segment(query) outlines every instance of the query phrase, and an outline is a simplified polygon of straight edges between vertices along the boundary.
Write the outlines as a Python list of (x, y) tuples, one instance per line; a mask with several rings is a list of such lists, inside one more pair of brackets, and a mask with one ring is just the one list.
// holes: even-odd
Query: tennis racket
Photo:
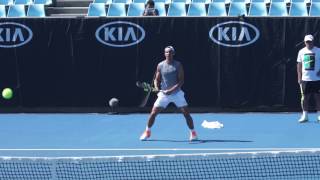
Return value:
[(159, 92), (159, 90), (153, 87), (152, 86), (151, 84), (144, 82), (137, 81), (136, 84), (137, 87), (141, 88), (146, 92), (155, 92), (155, 93)]
[(152, 86), (150, 83), (143, 82), (137, 81), (136, 84), (136, 86), (142, 89), (146, 92), (146, 94), (139, 107), (145, 107), (152, 92), (155, 93), (159, 92), (159, 90), (153, 87)]
[(300, 100), (302, 111), (303, 109), (303, 107), (304, 97), (305, 99), (302, 85), (303, 84), (299, 84), (301, 96), (301, 100)]

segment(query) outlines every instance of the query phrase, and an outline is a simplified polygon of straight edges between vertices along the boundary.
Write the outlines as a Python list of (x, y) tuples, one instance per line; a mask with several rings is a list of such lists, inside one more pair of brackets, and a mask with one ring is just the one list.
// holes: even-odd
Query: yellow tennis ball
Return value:
[(13, 95), (13, 92), (11, 88), (6, 88), (4, 89), (3, 89), (2, 93), (2, 97), (5, 99), (11, 99)]

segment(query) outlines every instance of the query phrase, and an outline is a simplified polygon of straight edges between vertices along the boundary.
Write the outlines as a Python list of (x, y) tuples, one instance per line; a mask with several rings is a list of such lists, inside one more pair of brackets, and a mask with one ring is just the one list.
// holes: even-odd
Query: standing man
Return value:
[(146, 129), (142, 135), (141, 134), (140, 140), (147, 140), (151, 135), (151, 128), (155, 121), (156, 116), (172, 102), (180, 109), (184, 116), (186, 120), (188, 126), (190, 130), (190, 136), (189, 140), (192, 141), (197, 140), (197, 135), (194, 129), (193, 119), (192, 118), (187, 107), (188, 105), (184, 96), (184, 92), (180, 89), (184, 82), (184, 72), (182, 64), (180, 62), (173, 59), (175, 52), (174, 48), (171, 46), (167, 46), (164, 50), (165, 60), (159, 63), (156, 70), (154, 82), (153, 82), (156, 89), (160, 89), (159, 88), (161, 84), (161, 90), (157, 95), (158, 97), (154, 104), (151, 112), (149, 117)]
[(315, 101), (318, 117), (317, 119), (320, 123), (320, 48), (316, 47), (313, 43), (314, 37), (311, 35), (306, 35), (304, 38), (305, 47), (300, 50), (298, 54), (297, 61), (297, 66), (298, 82), (300, 86), (301, 92), (301, 103), (303, 112), (301, 117), (299, 120), (300, 123), (307, 122), (308, 120), (308, 112), (310, 109), (309, 104), (310, 106), (310, 100), (312, 96)]

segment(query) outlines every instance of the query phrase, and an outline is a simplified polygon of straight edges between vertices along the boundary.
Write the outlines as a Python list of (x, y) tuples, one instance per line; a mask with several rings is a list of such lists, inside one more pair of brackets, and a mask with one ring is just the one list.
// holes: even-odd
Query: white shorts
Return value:
[(167, 107), (169, 103), (173, 102), (178, 108), (183, 107), (188, 105), (184, 96), (184, 92), (181, 90), (180, 89), (177, 93), (173, 94), (167, 95), (160, 91), (157, 95), (158, 97), (154, 104), (154, 107), (160, 107), (165, 108)]

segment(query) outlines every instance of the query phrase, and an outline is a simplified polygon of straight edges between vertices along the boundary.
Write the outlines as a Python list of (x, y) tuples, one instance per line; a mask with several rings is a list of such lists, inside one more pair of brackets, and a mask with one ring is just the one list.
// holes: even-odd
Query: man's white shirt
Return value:
[(320, 77), (316, 75), (318, 74), (317, 73), (320, 69), (320, 48), (314, 46), (313, 49), (309, 50), (309, 49), (305, 47), (300, 50), (298, 54), (297, 61), (298, 63), (302, 63), (302, 80), (305, 81), (316, 81), (320, 80)]

